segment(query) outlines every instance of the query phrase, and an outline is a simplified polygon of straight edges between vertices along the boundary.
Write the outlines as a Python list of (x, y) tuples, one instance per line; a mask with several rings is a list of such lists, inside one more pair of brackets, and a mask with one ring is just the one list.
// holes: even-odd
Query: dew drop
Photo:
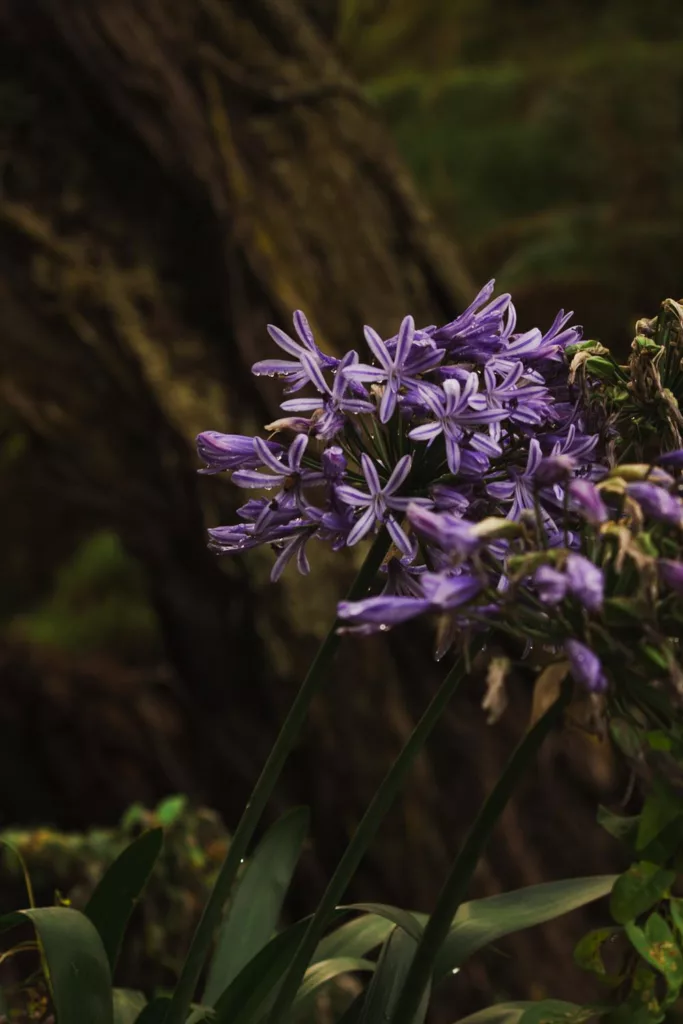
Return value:
[(456, 975), (460, 972), (460, 968), (458, 967), (456, 967), (452, 969), (451, 973), (452, 975)]
[(385, 632), (389, 631), (390, 627), (386, 624), (381, 624), (379, 627), (379, 631), (384, 632)]

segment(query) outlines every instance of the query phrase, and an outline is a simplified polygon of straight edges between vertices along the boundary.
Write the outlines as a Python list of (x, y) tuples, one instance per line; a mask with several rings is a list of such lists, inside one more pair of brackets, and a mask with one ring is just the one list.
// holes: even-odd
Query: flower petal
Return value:
[(398, 462), (392, 472), (383, 490), (384, 495), (388, 496), (394, 494), (403, 485), (411, 471), (412, 465), (412, 456), (406, 453)]
[(268, 333), (278, 346), (285, 351), (299, 359), (302, 351), (302, 346), (296, 342), (287, 334), (275, 325), (269, 324), (267, 328)]
[(413, 343), (415, 327), (413, 316), (409, 315), (402, 320), (399, 332), (394, 357), (394, 365), (399, 366), (403, 366), (410, 352)]
[(389, 352), (385, 343), (378, 333), (370, 326), (364, 327), (364, 335), (367, 343), (374, 356), (385, 370), (389, 371), (392, 367), (393, 363)]
[(381, 493), (382, 489), (377, 469), (373, 460), (365, 452), (361, 456), (361, 467), (367, 483), (369, 491), (371, 495), (377, 495)]
[(346, 541), (347, 546), (353, 546), (361, 540), (367, 533), (371, 531), (375, 523), (375, 516), (373, 508), (369, 507), (362, 514), (349, 532)]

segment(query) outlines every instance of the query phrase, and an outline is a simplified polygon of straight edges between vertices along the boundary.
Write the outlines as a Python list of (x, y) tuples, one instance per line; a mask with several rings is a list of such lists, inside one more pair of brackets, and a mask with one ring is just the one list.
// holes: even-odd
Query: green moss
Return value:
[(52, 593), (43, 604), (32, 611), (14, 619), (10, 625), (10, 632), (37, 644), (46, 645), (74, 653), (91, 655), (103, 653), (115, 655), (120, 660), (153, 654), (160, 647), (158, 621), (148, 599), (142, 574), (138, 565), (125, 551), (118, 536), (110, 532), (105, 531), (89, 536), (77, 550), (71, 560), (58, 571)]

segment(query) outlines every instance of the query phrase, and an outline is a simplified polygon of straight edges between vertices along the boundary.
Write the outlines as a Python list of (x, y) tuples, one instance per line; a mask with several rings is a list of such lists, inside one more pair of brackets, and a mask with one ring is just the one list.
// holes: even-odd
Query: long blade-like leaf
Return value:
[(270, 940), (277, 927), (284, 898), (300, 856), (309, 821), (309, 812), (304, 808), (297, 808), (284, 816), (267, 832), (251, 858), (236, 891), (220, 930), (216, 948), (210, 967), (202, 1003), (213, 1006), (221, 995), (243, 968)]
[(517, 1002), (509, 1002), (496, 1004), (485, 1008), (459, 1020), (456, 1024), (518, 1024), (525, 1010), (534, 1004), (528, 1001), (521, 1001)]
[(163, 1024), (170, 1004), (170, 997), (164, 996), (160, 996), (150, 1001), (142, 1010), (140, 1014), (136, 1019), (135, 1024)]
[(298, 922), (271, 940), (242, 970), (216, 1001), (214, 1024), (235, 1024), (254, 1019), (270, 1001), (276, 988), (288, 966), (292, 956), (306, 930), (308, 918)]
[(398, 998), (417, 946), (417, 941), (401, 928), (396, 927), (385, 942), (377, 964), (377, 969), (367, 990), (358, 1024), (377, 1024), (377, 1022), (389, 1020)]
[(83, 911), (97, 929), (107, 954), (110, 967), (113, 972), (128, 922), (139, 897), (149, 877), (161, 849), (163, 841), (163, 830), (158, 828), (144, 833), (128, 846), (107, 870), (94, 891)]
[(374, 914), (396, 925), (419, 942), (422, 936), (424, 928), (415, 915), (410, 912), (391, 905), (375, 903), (358, 903), (343, 906), (337, 909), (346, 910), (359, 910)]
[(394, 924), (386, 918), (373, 914), (365, 914), (340, 926), (321, 940), (311, 961), (313, 963), (342, 956), (363, 957), (372, 950), (381, 945), (392, 931)]
[(435, 963), (434, 980), (441, 979), (479, 949), (504, 936), (553, 919), (602, 897), (610, 892), (617, 875), (587, 877), (542, 884), (462, 904)]
[(146, 1007), (147, 1002), (142, 992), (125, 989), (113, 989), (114, 1017), (114, 1024), (136, 1024), (142, 1011)]
[(96, 928), (84, 914), (71, 908), (59, 906), (23, 910), (0, 918), (0, 932), (31, 920), (36, 931), (49, 975), (48, 979), (57, 1020), (66, 1024), (113, 1024), (113, 1004), (110, 969), (105, 949)]
[(297, 1017), (309, 1008), (321, 988), (326, 985), (340, 975), (359, 971), (368, 972), (374, 972), (376, 967), (375, 963), (361, 958), (347, 957), (342, 957), (324, 961), (313, 965), (307, 970), (292, 1007), (292, 1016)]

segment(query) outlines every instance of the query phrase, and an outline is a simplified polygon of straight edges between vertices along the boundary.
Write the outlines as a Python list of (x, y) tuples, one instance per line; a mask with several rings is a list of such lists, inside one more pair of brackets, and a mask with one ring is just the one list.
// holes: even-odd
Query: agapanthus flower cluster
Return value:
[(584, 424), (592, 383), (584, 367), (580, 388), (572, 385), (577, 362), (582, 360), (581, 328), (568, 326), (571, 315), (560, 312), (548, 330), (516, 331), (516, 312), (508, 294), (494, 298), (491, 281), (459, 317), (442, 327), (416, 328), (411, 316), (404, 317), (396, 336), (386, 339), (367, 326), (363, 357), (353, 350), (338, 359), (321, 351), (302, 312), (294, 314), (295, 339), (272, 325), (268, 332), (287, 358), (257, 362), (253, 373), (281, 378), (289, 395), (265, 439), (205, 432), (197, 440), (207, 472), (231, 471), (234, 484), (257, 492), (238, 511), (240, 523), (211, 529), (211, 547), (223, 554), (269, 544), (276, 554), (271, 576), (276, 581), (290, 561), (307, 574), (309, 545), (322, 542), (339, 551), (385, 530), (393, 543), (370, 597), (338, 605), (342, 631), (365, 633), (386, 630), (423, 614), (437, 615), (447, 644), (504, 632), (542, 660), (563, 658), (573, 678), (591, 692), (613, 691), (620, 676), (629, 675), (631, 691), (646, 679), (649, 702), (653, 682), (683, 690), (678, 666), (681, 623), (683, 498), (680, 481), (683, 453), (671, 452), (657, 465), (612, 466), (607, 424), (591, 433)]
[(338, 359), (321, 351), (302, 312), (294, 315), (295, 338), (271, 325), (268, 332), (286, 357), (256, 363), (254, 374), (280, 377), (289, 396), (282, 404), (283, 415), (267, 426), (268, 439), (205, 432), (198, 437), (198, 450), (209, 472), (232, 471), (234, 484), (258, 493), (239, 509), (240, 523), (211, 530), (211, 544), (218, 552), (232, 552), (266, 544), (278, 552), (271, 577), (276, 580), (290, 560), (304, 573), (310, 571), (307, 553), (310, 542), (327, 542), (335, 549), (354, 545), (386, 526), (402, 566), (386, 577), (397, 590), (414, 587), (417, 574), (428, 573), (420, 586), (427, 586), (434, 564), (416, 562), (418, 548), (404, 517), (408, 504), (476, 519), (499, 512), (513, 521), (538, 508), (554, 539), (560, 535), (555, 522), (564, 505), (567, 479), (592, 476), (597, 438), (583, 433), (580, 416), (568, 386), (565, 348), (580, 339), (580, 328), (567, 326), (571, 315), (560, 312), (548, 330), (516, 331), (516, 312), (508, 294), (494, 299), (491, 281), (459, 317), (444, 326), (416, 328), (412, 317), (406, 315), (396, 335), (386, 340), (370, 327), (365, 328), (366, 349), (362, 357), (354, 349)]

